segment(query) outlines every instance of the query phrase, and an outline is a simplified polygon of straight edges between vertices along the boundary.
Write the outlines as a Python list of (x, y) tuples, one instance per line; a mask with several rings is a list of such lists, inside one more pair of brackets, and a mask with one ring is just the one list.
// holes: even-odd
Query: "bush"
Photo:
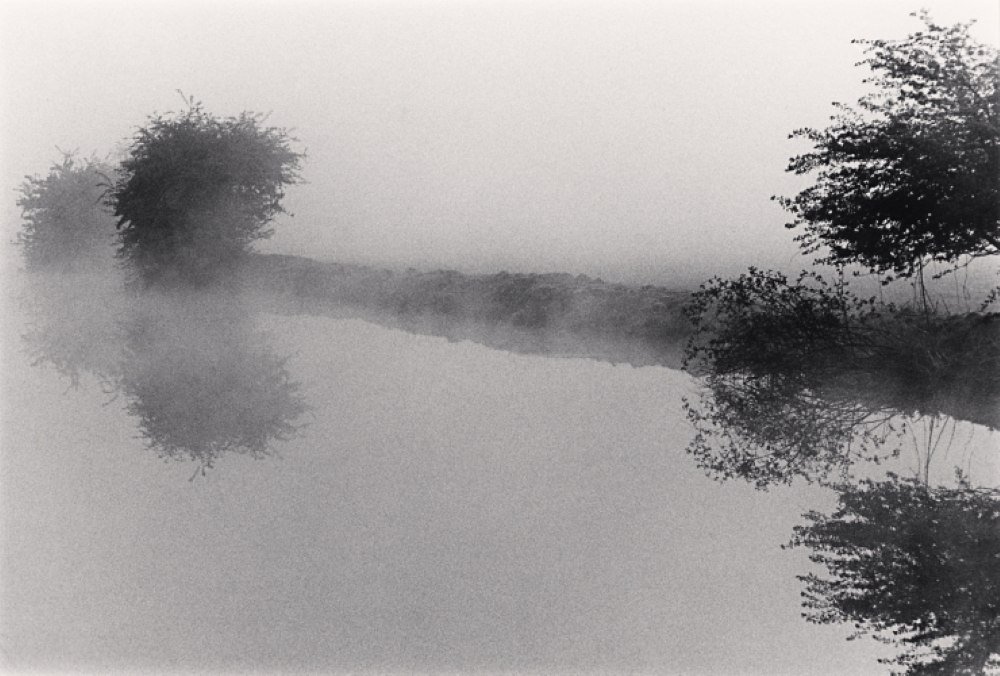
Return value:
[(303, 155), (291, 149), (292, 140), (285, 130), (263, 126), (263, 116), (246, 112), (235, 118), (219, 119), (204, 111), (199, 103), (192, 103), (188, 111), (173, 117), (156, 116), (137, 133), (127, 159), (121, 163), (121, 175), (109, 197), (122, 234), (119, 255), (131, 264), (134, 272), (145, 285), (178, 283), (198, 286), (215, 282), (233, 270), (248, 252), (253, 241), (268, 237), (274, 232), (266, 226), (283, 210), (284, 187), (299, 181), (297, 171)]
[(705, 386), (694, 403), (685, 398), (684, 410), (697, 432), (688, 449), (702, 468), (718, 478), (745, 478), (760, 487), (791, 481), (794, 476), (823, 480), (832, 472), (845, 470), (855, 461), (865, 457), (876, 459), (892, 431), (891, 414), (876, 397), (865, 402), (864, 391), (870, 388), (873, 375), (869, 370), (873, 331), (880, 321), (873, 302), (856, 299), (841, 283), (831, 286), (816, 273), (804, 273), (793, 283), (782, 274), (754, 269), (734, 280), (713, 279), (694, 294), (685, 311), (695, 329), (686, 348), (684, 367), (693, 373), (705, 375)]
[(19, 189), (20, 197), (17, 202), (23, 213), (23, 227), (16, 240), (21, 249), (28, 269), (50, 271), (78, 271), (107, 265), (112, 262), (116, 235), (113, 214), (101, 201), (112, 180), (113, 171), (107, 163), (92, 157), (85, 160), (78, 160), (73, 153), (65, 153), (61, 163), (53, 164), (47, 176), (28, 177)]
[(685, 400), (686, 415), (697, 430), (689, 449), (701, 466), (718, 477), (748, 479), (760, 486), (789, 481), (795, 476), (824, 480), (832, 470), (845, 469), (855, 460), (883, 458), (882, 447), (895, 430), (890, 423), (894, 416), (949, 415), (995, 427), (1000, 397), (1000, 323), (995, 315), (941, 316), (857, 298), (841, 283), (831, 285), (815, 273), (803, 273), (795, 283), (779, 273), (751, 270), (735, 280), (712, 280), (695, 293), (685, 311), (695, 328), (686, 348), (685, 369), (706, 378), (696, 403)]

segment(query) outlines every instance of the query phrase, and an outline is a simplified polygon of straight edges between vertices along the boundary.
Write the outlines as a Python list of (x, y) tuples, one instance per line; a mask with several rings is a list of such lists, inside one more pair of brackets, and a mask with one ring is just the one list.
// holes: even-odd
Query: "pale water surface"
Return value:
[(224, 670), (615, 671), (700, 674), (885, 674), (875, 660), (882, 648), (867, 641), (846, 642), (847, 628), (810, 626), (801, 619), (798, 575), (811, 570), (804, 552), (780, 550), (804, 510), (829, 508), (833, 500), (819, 489), (796, 487), (761, 493), (741, 484), (718, 484), (703, 476), (683, 452), (691, 433), (679, 399), (695, 387), (688, 375), (667, 369), (518, 355), (386, 329), (356, 320), (264, 315), (255, 317), (312, 406), (300, 438), (272, 446), (280, 456), (257, 460), (230, 454), (191, 482), (192, 462), (164, 462), (145, 446), (122, 398), (105, 392), (87, 375), (77, 389), (51, 368), (32, 366), (16, 337), (20, 319), (8, 311), (3, 369), (3, 654), (8, 667), (97, 671), (143, 668), (158, 671)]

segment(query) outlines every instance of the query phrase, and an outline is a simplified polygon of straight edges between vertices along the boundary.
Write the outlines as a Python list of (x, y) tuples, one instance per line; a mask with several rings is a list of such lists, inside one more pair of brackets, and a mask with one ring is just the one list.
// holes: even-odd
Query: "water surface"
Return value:
[[(692, 433), (684, 419), (680, 398), (695, 387), (689, 376), (674, 370), (512, 354), (384, 328), (356, 320), (256, 314), (247, 317), (248, 330), (265, 337), (310, 407), (298, 438), (272, 442), (268, 458), (226, 453), (202, 477), (193, 461), (163, 459), (148, 445), (126, 392), (110, 390), (86, 372), (76, 388), (50, 365), (31, 366), (23, 341), (4, 340), (3, 439), (3, 652), (11, 668), (89, 670), (337, 670), (644, 671), (659, 673), (884, 673), (875, 662), (878, 645), (845, 641), (846, 628), (811, 626), (801, 620), (796, 576), (811, 569), (803, 552), (780, 550), (803, 511), (833, 504), (821, 490), (799, 487), (760, 493), (740, 484), (717, 484), (702, 475), (683, 451)], [(6, 324), (14, 337), (24, 332), (24, 319), (11, 310)]]

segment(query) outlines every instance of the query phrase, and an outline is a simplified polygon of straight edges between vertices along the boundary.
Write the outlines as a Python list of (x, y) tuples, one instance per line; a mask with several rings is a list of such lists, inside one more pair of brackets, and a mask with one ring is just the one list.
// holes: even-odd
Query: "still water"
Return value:
[[(172, 348), (118, 373), (119, 386), (84, 369), (77, 384), (50, 364), (33, 365), (21, 334), (31, 333), (23, 309), (9, 303), (4, 320), (2, 453), (3, 525), (1, 652), (8, 669), (204, 671), (616, 671), (699, 674), (880, 674), (883, 648), (869, 641), (846, 642), (847, 628), (809, 625), (800, 618), (799, 575), (813, 570), (802, 550), (781, 550), (805, 510), (830, 508), (834, 500), (821, 489), (799, 486), (764, 492), (708, 480), (683, 452), (691, 433), (680, 402), (696, 385), (687, 374), (663, 368), (517, 355), (384, 328), (357, 320), (242, 312), (238, 329), (214, 327), (198, 339), (226, 349), (185, 364), (189, 344), (170, 334), (160, 342)], [(279, 366), (298, 399), (269, 398), (264, 409), (302, 400), (309, 410), (291, 409), (296, 433), (269, 437), (264, 457), (222, 451), (203, 475), (196, 461), (167, 457), (149, 444), (168, 408), (183, 420), (158, 436), (162, 443), (199, 429), (228, 430), (239, 418), (215, 413), (216, 403), (255, 396), (240, 377), (212, 381), (211, 369), (246, 352), (246, 363)], [(106, 343), (94, 359), (114, 362), (117, 347)], [(149, 409), (148, 383), (158, 385), (155, 416)], [(77, 315), (105, 312), (105, 308), (75, 306)], [(220, 385), (209, 393), (193, 391), (207, 380)]]

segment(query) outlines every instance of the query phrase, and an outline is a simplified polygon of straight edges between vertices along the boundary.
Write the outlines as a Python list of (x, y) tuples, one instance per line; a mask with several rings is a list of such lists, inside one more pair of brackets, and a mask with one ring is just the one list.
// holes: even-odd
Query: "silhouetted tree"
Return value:
[(962, 480), (957, 488), (929, 487), (915, 479), (901, 479), (891, 473), (886, 481), (865, 480), (855, 485), (838, 485), (839, 507), (830, 517), (813, 511), (805, 515), (811, 524), (797, 527), (790, 546), (805, 546), (813, 551), (809, 558), (826, 567), (829, 577), (803, 576), (806, 618), (817, 623), (853, 622), (861, 635), (869, 634), (906, 650), (890, 663), (905, 667), (908, 674), (984, 674), (987, 667), (1000, 668), (1000, 491), (974, 488)]
[(79, 271), (107, 265), (112, 262), (116, 238), (114, 216), (102, 201), (113, 175), (110, 165), (95, 158), (80, 160), (72, 153), (65, 153), (61, 163), (53, 164), (47, 176), (28, 177), (20, 187), (17, 204), (23, 211), (23, 227), (17, 238), (28, 269), (35, 271)]
[(109, 199), (121, 231), (120, 256), (127, 260), (144, 283), (179, 283), (198, 286), (216, 281), (240, 262), (253, 241), (271, 236), (268, 224), (283, 210), (284, 187), (298, 181), (297, 171), (303, 155), (290, 148), (293, 140), (284, 129), (263, 126), (264, 117), (246, 112), (235, 118), (219, 119), (203, 110), (200, 103), (191, 102), (188, 111), (174, 116), (155, 116), (137, 133)]
[(816, 184), (792, 198), (776, 198), (796, 219), (786, 227), (803, 227), (805, 232), (797, 238), (808, 253), (828, 246), (829, 254), (820, 261), (833, 264), (858, 263), (880, 273), (910, 277), (930, 259), (954, 264), (963, 257), (994, 255), (1000, 252), (1000, 202), (998, 175), (1000, 164), (1000, 123), (997, 50), (972, 40), (966, 23), (942, 28), (922, 12), (925, 29), (899, 41), (861, 40), (870, 56), (862, 62), (876, 74), (869, 80), (879, 91), (859, 99), (857, 110), (840, 104), (832, 125), (823, 131), (808, 128), (795, 131), (791, 138), (805, 138), (814, 144), (814, 151), (792, 158), (788, 170), (800, 175), (818, 172)]

